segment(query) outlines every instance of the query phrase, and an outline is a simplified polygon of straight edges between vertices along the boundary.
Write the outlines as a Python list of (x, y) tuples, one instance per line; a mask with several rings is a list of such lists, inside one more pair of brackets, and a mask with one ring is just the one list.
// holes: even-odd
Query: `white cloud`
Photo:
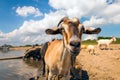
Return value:
[(88, 20), (84, 21), (83, 25), (84, 23), (84, 26), (88, 27), (95, 26), (99, 26), (100, 28), (101, 25), (106, 23), (107, 21), (103, 18), (98, 18), (94, 16), (92, 16), (88, 22)]
[(107, 18), (105, 19), (109, 22), (107, 23), (120, 24), (120, 2), (113, 4), (107, 6), (109, 7), (107, 7), (103, 10), (102, 17)]
[(103, 10), (102, 15), (103, 13), (106, 17), (110, 17), (111, 15), (111, 17), (115, 15), (116, 14), (120, 14), (120, 3), (115, 3), (117, 4), (106, 5), (108, 6), (104, 9)]
[(110, 23), (113, 23), (120, 24), (120, 14), (115, 16), (111, 18), (110, 19)]
[(93, 40), (97, 39), (97, 35), (85, 35), (84, 39), (82, 40), (90, 40), (88, 39)]
[(39, 9), (32, 6), (22, 6), (24, 7), (19, 7), (16, 9), (16, 13), (21, 16), (26, 17), (30, 15), (34, 15), (35, 17), (43, 15), (42, 14), (39, 10)]
[[(84, 17), (91, 18), (91, 19), (86, 21), (86, 22), (83, 23), (86, 25), (94, 26), (97, 25), (102, 24), (115, 23), (120, 24), (118, 17), (116, 21), (116, 18), (115, 20), (116, 16), (119, 16), (120, 12), (120, 1), (118, 0), (110, 1), (112, 0), (91, 0), (87, 1), (83, 0), (76, 0), (72, 1), (66, 0), (60, 0), (58, 1), (54, 0), (50, 0), (49, 3), (52, 7), (58, 10), (64, 10), (67, 16), (72, 17), (76, 17), (80, 18), (84, 16)], [(109, 4), (110, 3), (112, 4)]]
[[(88, 27), (88, 26), (90, 27), (97, 26), (110, 23), (116, 24), (120, 24), (120, 1), (115, 2), (117, 1), (116, 0), (111, 4), (109, 4), (105, 1), (107, 0), (87, 0), (89, 1), (81, 0), (71, 0), (73, 1), (67, 0), (49, 0), (49, 5), (56, 9), (55, 11), (50, 11), (52, 12), (46, 13), (44, 14), (44, 18), (40, 20), (32, 20), (24, 21), (22, 25), (21, 25), (19, 29), (15, 29), (14, 31), (7, 33), (0, 32), (0, 39), (1, 43), (0, 44), (9, 43), (11, 43), (15, 45), (29, 44), (42, 43), (48, 41), (50, 41), (52, 38), (57, 37), (58, 39), (58, 35), (54, 36), (46, 35), (44, 31), (44, 30), (48, 28), (55, 27), (61, 18), (65, 16), (72, 17), (78, 17), (80, 20), (82, 16), (83, 17), (87, 17), (88, 20), (84, 21), (83, 24)], [(29, 15), (33, 15), (37, 17), (37, 16), (41, 16), (42, 14), (39, 10), (38, 8), (35, 8), (31, 6), (24, 6), (22, 7), (18, 7), (16, 11), (18, 15), (26, 17)], [(93, 36), (88, 35), (90, 36), (85, 36), (87, 37), (83, 39), (93, 39), (97, 37), (96, 35), (91, 35)]]
[(77, 17), (81, 18), (83, 16), (89, 16), (94, 13), (95, 15), (97, 12), (97, 10), (101, 10), (100, 9), (105, 7), (106, 5), (105, 4), (105, 0), (89, 0), (91, 1), (79, 0), (70, 1), (68, 0), (60, 0), (58, 1), (54, 0), (50, 0), (49, 3), (52, 7), (58, 10), (62, 10), (61, 9), (65, 10), (68, 16), (73, 17)]
[(40, 44), (44, 42), (49, 41), (56, 37), (57, 39), (58, 37), (58, 35), (54, 36), (46, 35), (44, 31), (45, 31), (45, 29), (57, 26), (57, 24), (61, 18), (62, 17), (64, 16), (63, 13), (62, 13), (59, 11), (55, 12), (50, 12), (49, 14), (45, 14), (45, 15), (44, 19), (35, 21), (35, 20), (24, 21), (24, 22), (20, 27), (19, 29), (15, 29), (14, 31), (7, 33), (3, 33), (1, 32), (0, 38), (1, 36), (5, 38), (0, 39), (0, 41), (2, 41), (2, 43), (0, 43), (1, 44), (3, 44), (7, 42), (7, 44), (20, 45), (30, 44), (34, 44), (36, 43)]

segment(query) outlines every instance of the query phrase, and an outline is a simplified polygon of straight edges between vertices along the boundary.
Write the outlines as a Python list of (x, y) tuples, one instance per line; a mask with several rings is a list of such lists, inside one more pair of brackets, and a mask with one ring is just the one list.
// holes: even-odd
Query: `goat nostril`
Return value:
[(70, 45), (73, 46), (74, 46), (75, 42), (70, 42)]
[(76, 42), (72, 41), (71, 43), (70, 41), (70, 45), (76, 47), (80, 47), (80, 42)]

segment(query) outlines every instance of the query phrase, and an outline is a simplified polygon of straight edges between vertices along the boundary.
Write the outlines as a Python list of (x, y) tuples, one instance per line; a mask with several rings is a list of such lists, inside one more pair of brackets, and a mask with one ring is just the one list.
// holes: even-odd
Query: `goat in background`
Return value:
[(110, 39), (103, 39), (97, 40), (98, 44), (98, 46), (101, 50), (103, 45), (106, 46), (102, 49), (110, 49), (109, 46), (114, 40), (115, 43), (116, 39), (114, 36)]

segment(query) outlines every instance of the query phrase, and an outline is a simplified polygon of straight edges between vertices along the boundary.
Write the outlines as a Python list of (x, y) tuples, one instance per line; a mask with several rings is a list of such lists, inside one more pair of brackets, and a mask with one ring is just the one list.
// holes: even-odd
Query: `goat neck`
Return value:
[(65, 44), (64, 39), (63, 41), (63, 46), (61, 55), (60, 60), (61, 61), (62, 61), (66, 58), (64, 57), (67, 57), (67, 55), (70, 55), (71, 57), (70, 53), (66, 47)]
[(111, 44), (114, 40), (112, 37), (110, 40), (110, 42)]
[(75, 62), (76, 56), (73, 56), (69, 53), (72, 53), (65, 47), (64, 40), (63, 41), (63, 47), (60, 59), (60, 63), (61, 61), (62, 65), (65, 60), (67, 56), (68, 58), (68, 55), (70, 59), (70, 63), (73, 68)]

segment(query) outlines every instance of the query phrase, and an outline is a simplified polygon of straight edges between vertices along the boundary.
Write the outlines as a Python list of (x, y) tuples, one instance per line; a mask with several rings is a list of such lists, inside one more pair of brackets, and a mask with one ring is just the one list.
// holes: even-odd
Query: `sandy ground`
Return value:
[(96, 47), (95, 51), (95, 55), (93, 55), (89, 54), (87, 50), (85, 49), (83, 49), (79, 55), (78, 54), (77, 60), (82, 66), (82, 70), (84, 71), (83, 76), (86, 76), (81, 80), (120, 80), (120, 44), (111, 44), (110, 46), (110, 50), (101, 50)]
[[(111, 44), (110, 46), (110, 50), (102, 50), (98, 49), (96, 45), (94, 46), (96, 47), (95, 50), (95, 54), (89, 54), (87, 50), (88, 49), (82, 49), (80, 53), (77, 57), (77, 62), (79, 62), (79, 63), (82, 67), (82, 79), (80, 80), (120, 80), (120, 44)], [(45, 77), (40, 77), (40, 79), (38, 80), (45, 80)]]

